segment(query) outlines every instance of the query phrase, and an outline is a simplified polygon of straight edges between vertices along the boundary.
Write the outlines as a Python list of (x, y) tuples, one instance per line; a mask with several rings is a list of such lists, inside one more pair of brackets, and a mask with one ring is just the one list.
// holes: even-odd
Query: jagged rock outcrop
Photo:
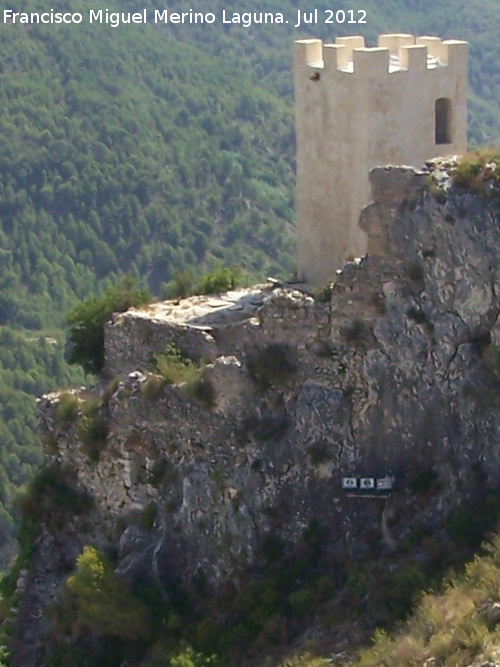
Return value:
[[(369, 236), (368, 258), (348, 263), (336, 277), (329, 299), (315, 297), (292, 286), (270, 285), (236, 291), (219, 297), (199, 297), (128, 311), (106, 326), (106, 374), (118, 377), (111, 390), (93, 389), (93, 395), (101, 395), (100, 417), (106, 421), (107, 439), (97, 458), (88, 456), (79, 421), (62, 423), (58, 413), (59, 394), (44, 396), (39, 403), (40, 422), (49, 461), (70, 466), (95, 505), (86, 520), (58, 531), (56, 540), (80, 545), (90, 543), (117, 551), (117, 572), (130, 582), (139, 577), (150, 579), (166, 598), (179, 580), (204, 572), (214, 587), (241, 572), (261, 557), (261, 549), (270, 535), (281, 539), (291, 553), (302, 532), (313, 522), (323, 528), (332, 556), (363, 554), (366, 534), (377, 531), (389, 550), (410, 530), (416, 512), (420, 523), (437, 526), (452, 506), (481, 489), (500, 487), (498, 390), (500, 386), (500, 324), (499, 320), (500, 198), (493, 189), (488, 196), (454, 190), (449, 177), (454, 162), (432, 161), (422, 172), (409, 168), (380, 168), (372, 171), (373, 201), (362, 213), (360, 224)], [(53, 562), (54, 536), (47, 532), (39, 536), (20, 609), (13, 665), (39, 665), (46, 622), (39, 610), (53, 598), (56, 588), (35, 575), (42, 559)], [(183, 386), (163, 385), (153, 397), (145, 388), (155, 370), (152, 360), (172, 341), (185, 356), (206, 360), (205, 381), (210, 388), (210, 401), (190, 395)], [(359, 500), (347, 497), (341, 488), (341, 477), (350, 474), (372, 476), (395, 475), (397, 485), (390, 501), (391, 527), (381, 520), (384, 504), (379, 498)], [(423, 507), (406, 491), (413, 477), (426, 472), (437, 478), (433, 507)], [(36, 613), (30, 617), (29, 599), (38, 599)], [(79, 393), (82, 407), (89, 394)]]

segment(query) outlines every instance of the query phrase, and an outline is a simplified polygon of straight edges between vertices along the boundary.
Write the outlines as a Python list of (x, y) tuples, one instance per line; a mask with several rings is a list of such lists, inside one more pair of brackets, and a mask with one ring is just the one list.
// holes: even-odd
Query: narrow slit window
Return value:
[(435, 102), (435, 144), (447, 144), (452, 143), (451, 132), (451, 101), (447, 98), (438, 98)]

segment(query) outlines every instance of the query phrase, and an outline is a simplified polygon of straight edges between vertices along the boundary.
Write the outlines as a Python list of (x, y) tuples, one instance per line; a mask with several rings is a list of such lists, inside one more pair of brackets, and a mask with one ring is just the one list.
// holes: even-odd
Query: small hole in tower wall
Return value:
[(315, 72), (310, 76), (310, 80), (315, 81), (319, 81), (321, 77), (321, 76), (320, 72)]
[(435, 144), (445, 144), (452, 143), (451, 130), (451, 100), (447, 98), (438, 98), (435, 102)]

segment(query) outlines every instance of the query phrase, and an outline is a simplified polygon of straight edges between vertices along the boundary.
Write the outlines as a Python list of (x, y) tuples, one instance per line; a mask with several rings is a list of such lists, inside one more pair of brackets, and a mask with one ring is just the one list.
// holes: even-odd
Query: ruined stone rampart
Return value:
[(213, 361), (221, 356), (250, 354), (256, 347), (273, 342), (287, 344), (302, 350), (314, 344), (315, 340), (328, 338), (329, 322), (329, 308), (318, 306), (312, 297), (291, 287), (264, 285), (258, 288), (242, 289), (222, 295), (198, 296), (178, 301), (169, 301), (128, 311), (117, 315), (105, 325), (105, 346), (106, 374), (109, 378), (134, 369), (155, 370), (154, 358), (166, 352), (168, 345), (174, 344), (183, 355), (194, 360)]
[[(71, 466), (79, 486), (92, 496), (95, 509), (82, 521), (76, 517), (58, 533), (58, 546), (48, 530), (38, 540), (19, 613), (36, 639), (19, 650), (25, 667), (37, 664), (32, 657), (43, 643), (44, 621), (37, 614), (49, 603), (65, 573), (60, 571), (50, 592), (39, 583), (43, 563), (58, 560), (50, 554), (64, 542), (72, 555), (89, 542), (117, 553), (117, 572), (130, 582), (140, 578), (166, 594), (172, 581), (189, 580), (201, 569), (214, 586), (258, 562), (267, 539), (281, 540), (291, 558), (305, 530), (313, 524), (326, 535), (323, 547), (332, 557), (363, 558), (378, 539), (382, 550), (399, 544), (416, 523), (425, 533), (435, 531), (446, 548), (442, 523), (453, 507), (500, 488), (500, 420), (497, 403), (500, 375), (499, 321), (500, 215), (494, 187), (481, 195), (455, 189), (451, 182), (452, 161), (437, 161), (420, 170), (393, 168), (372, 171), (374, 198), (360, 219), (368, 236), (369, 256), (343, 265), (330, 291), (314, 297), (291, 286), (262, 286), (224, 296), (165, 303), (118, 317), (106, 327), (106, 359), (118, 381), (80, 392), (75, 420), (61, 420), (58, 393), (43, 398), (39, 404), (40, 424), (49, 464)], [(194, 358), (208, 355), (204, 378), (214, 390), (209, 400), (183, 383), (163, 385), (150, 359), (171, 341)], [(383, 505), (378, 498), (361, 501), (347, 497), (340, 484), (343, 475), (378, 476), (395, 475), (390, 535), (381, 530)], [(89, 447), (88, 399), (96, 397), (107, 429), (97, 454)], [(421, 475), (433, 480), (429, 503), (410, 490)]]

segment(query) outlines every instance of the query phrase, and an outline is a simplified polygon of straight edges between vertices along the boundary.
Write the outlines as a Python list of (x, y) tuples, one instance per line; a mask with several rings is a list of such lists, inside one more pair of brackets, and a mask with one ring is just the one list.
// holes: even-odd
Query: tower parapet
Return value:
[[(332, 70), (347, 74), (360, 74), (360, 70), (356, 67), (356, 63), (368, 63), (373, 67), (366, 72), (371, 76), (375, 76), (381, 62), (388, 63), (380, 70), (389, 74), (401, 71), (408, 71), (408, 65), (415, 57), (418, 68), (424, 63), (424, 69), (431, 70), (449, 65), (467, 71), (468, 43), (460, 40), (442, 40), (438, 37), (426, 36), (417, 37), (407, 34), (386, 34), (379, 36), (377, 47), (366, 47), (364, 38), (360, 36), (338, 37), (335, 43), (323, 43), (321, 39), (305, 39), (295, 41), (295, 74), (303, 67), (306, 73), (311, 73), (311, 69), (318, 72), (322, 70), (328, 73)], [(414, 56), (409, 54), (419, 54)]]
[(368, 174), (372, 166), (390, 164), (420, 165), (429, 158), (447, 154), (460, 154), (466, 151), (467, 42), (406, 34), (379, 35), (377, 47), (367, 48), (362, 36), (339, 37), (334, 44), (325, 44), (319, 39), (298, 40), (295, 44), (294, 72), (296, 109), (298, 240), (299, 273), (303, 279), (314, 284), (324, 284), (348, 258), (366, 254), (366, 237), (358, 225), (360, 211), (369, 202), (370, 192)]

